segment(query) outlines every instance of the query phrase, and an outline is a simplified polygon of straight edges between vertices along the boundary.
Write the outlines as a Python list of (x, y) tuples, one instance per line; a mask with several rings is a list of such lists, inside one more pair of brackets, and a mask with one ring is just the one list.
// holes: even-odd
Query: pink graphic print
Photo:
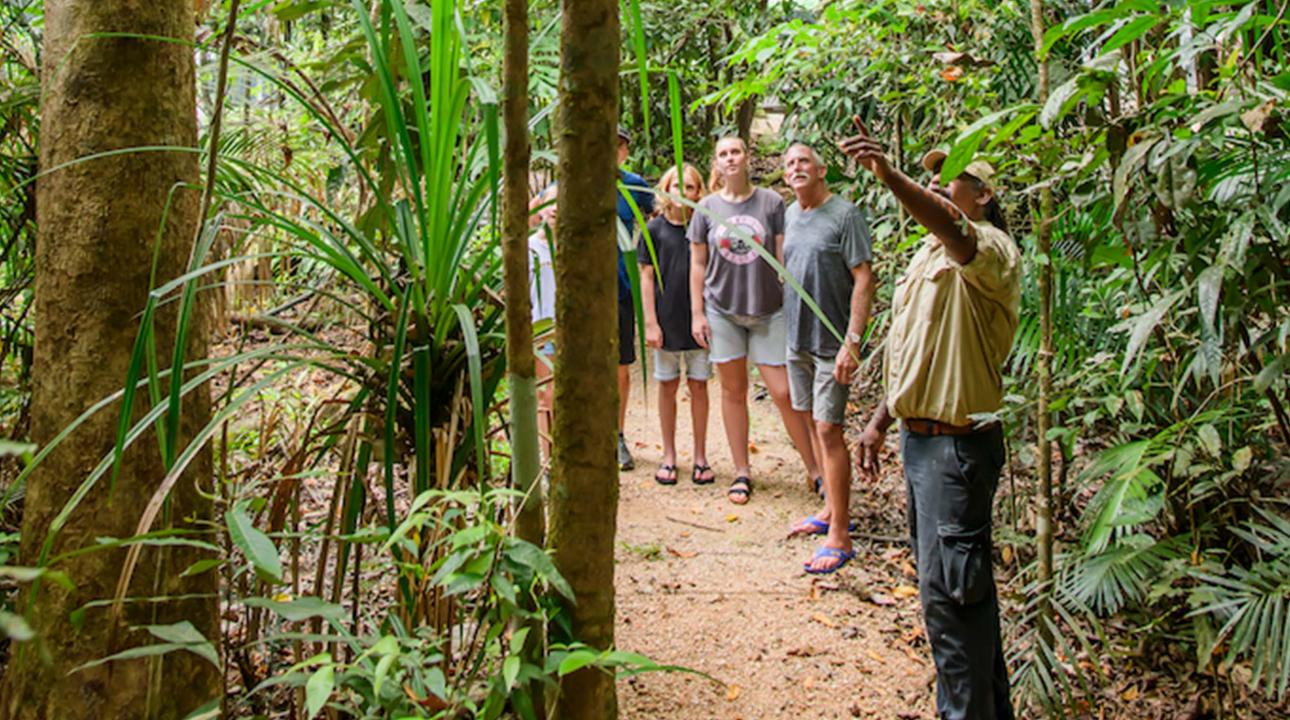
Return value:
[(766, 228), (758, 218), (748, 215), (737, 215), (729, 218), (717, 227), (716, 242), (718, 252), (726, 261), (739, 265), (746, 265), (756, 260), (759, 256), (746, 240), (734, 231), (732, 227), (737, 228), (760, 245), (765, 246)]

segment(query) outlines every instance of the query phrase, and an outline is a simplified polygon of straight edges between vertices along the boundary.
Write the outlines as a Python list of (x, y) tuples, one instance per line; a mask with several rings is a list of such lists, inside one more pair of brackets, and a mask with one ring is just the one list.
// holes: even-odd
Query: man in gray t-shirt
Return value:
[(825, 541), (805, 568), (810, 573), (832, 573), (854, 556), (848, 531), (850, 475), (850, 461), (843, 434), (849, 387), (858, 365), (862, 339), (869, 315), (874, 290), (870, 236), (863, 212), (850, 203), (830, 193), (825, 183), (826, 165), (813, 149), (801, 143), (792, 145), (784, 155), (785, 178), (798, 200), (785, 212), (785, 266), (788, 273), (815, 302), (834, 330), (830, 330), (796, 291), (785, 288), (784, 305), (787, 323), (788, 371), (793, 409), (810, 416), (823, 454), (826, 506), (821, 512), (798, 523), (790, 534), (826, 534)]

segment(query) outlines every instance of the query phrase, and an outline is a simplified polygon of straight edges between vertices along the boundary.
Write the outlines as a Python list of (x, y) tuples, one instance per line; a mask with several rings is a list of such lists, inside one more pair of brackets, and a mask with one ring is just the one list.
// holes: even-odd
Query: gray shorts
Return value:
[(671, 351), (659, 349), (655, 349), (653, 354), (654, 360), (654, 378), (661, 382), (669, 382), (680, 378), (682, 362), (684, 363), (686, 380), (699, 381), (708, 381), (711, 377), (711, 369), (708, 350), (698, 349), (679, 351)]
[(711, 331), (710, 350), (711, 362), (719, 364), (746, 357), (755, 365), (782, 366), (786, 364), (786, 323), (782, 309), (768, 316), (752, 317), (726, 315), (716, 310), (707, 310), (706, 315)]
[(799, 411), (811, 411), (813, 419), (839, 425), (844, 425), (850, 386), (838, 383), (834, 378), (835, 359), (822, 357), (806, 352), (788, 351), (788, 375), (792, 407)]

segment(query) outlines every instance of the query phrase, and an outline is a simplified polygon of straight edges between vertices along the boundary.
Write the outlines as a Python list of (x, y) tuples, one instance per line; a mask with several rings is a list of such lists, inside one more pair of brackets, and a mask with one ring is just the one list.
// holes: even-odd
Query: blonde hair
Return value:
[(737, 141), (743, 149), (746, 156), (748, 151), (747, 145), (740, 136), (725, 136), (718, 139), (714, 147), (714, 152), (710, 168), (708, 187), (710, 193), (715, 193), (724, 188), (725, 184), (723, 176), (718, 167), (716, 149), (722, 142), (731, 141)]
[[(679, 209), (683, 212), (684, 216), (688, 218), (691, 212), (691, 207), (678, 202), (666, 194), (668, 185), (678, 179), (677, 167), (673, 165), (663, 174), (656, 187), (660, 193), (658, 207), (663, 214), (667, 214)], [(692, 176), (699, 187), (699, 196), (703, 198), (707, 193), (702, 176), (692, 164), (685, 163), (683, 167), (684, 177), (688, 179)], [(684, 196), (684, 181), (679, 181), (678, 194)]]

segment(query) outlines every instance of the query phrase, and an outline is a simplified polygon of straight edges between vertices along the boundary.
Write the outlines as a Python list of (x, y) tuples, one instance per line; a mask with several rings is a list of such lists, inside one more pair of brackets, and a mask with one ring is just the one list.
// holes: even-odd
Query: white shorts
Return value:
[(659, 349), (655, 349), (653, 354), (654, 360), (654, 378), (661, 382), (669, 382), (680, 378), (682, 362), (685, 366), (685, 373), (687, 380), (696, 381), (708, 381), (711, 377), (711, 369), (708, 350), (696, 349), (680, 351), (671, 351)]
[(706, 313), (711, 332), (710, 348), (711, 362), (719, 364), (747, 357), (754, 365), (784, 366), (787, 360), (786, 322), (782, 308), (767, 316), (753, 317), (733, 316), (709, 309)]

